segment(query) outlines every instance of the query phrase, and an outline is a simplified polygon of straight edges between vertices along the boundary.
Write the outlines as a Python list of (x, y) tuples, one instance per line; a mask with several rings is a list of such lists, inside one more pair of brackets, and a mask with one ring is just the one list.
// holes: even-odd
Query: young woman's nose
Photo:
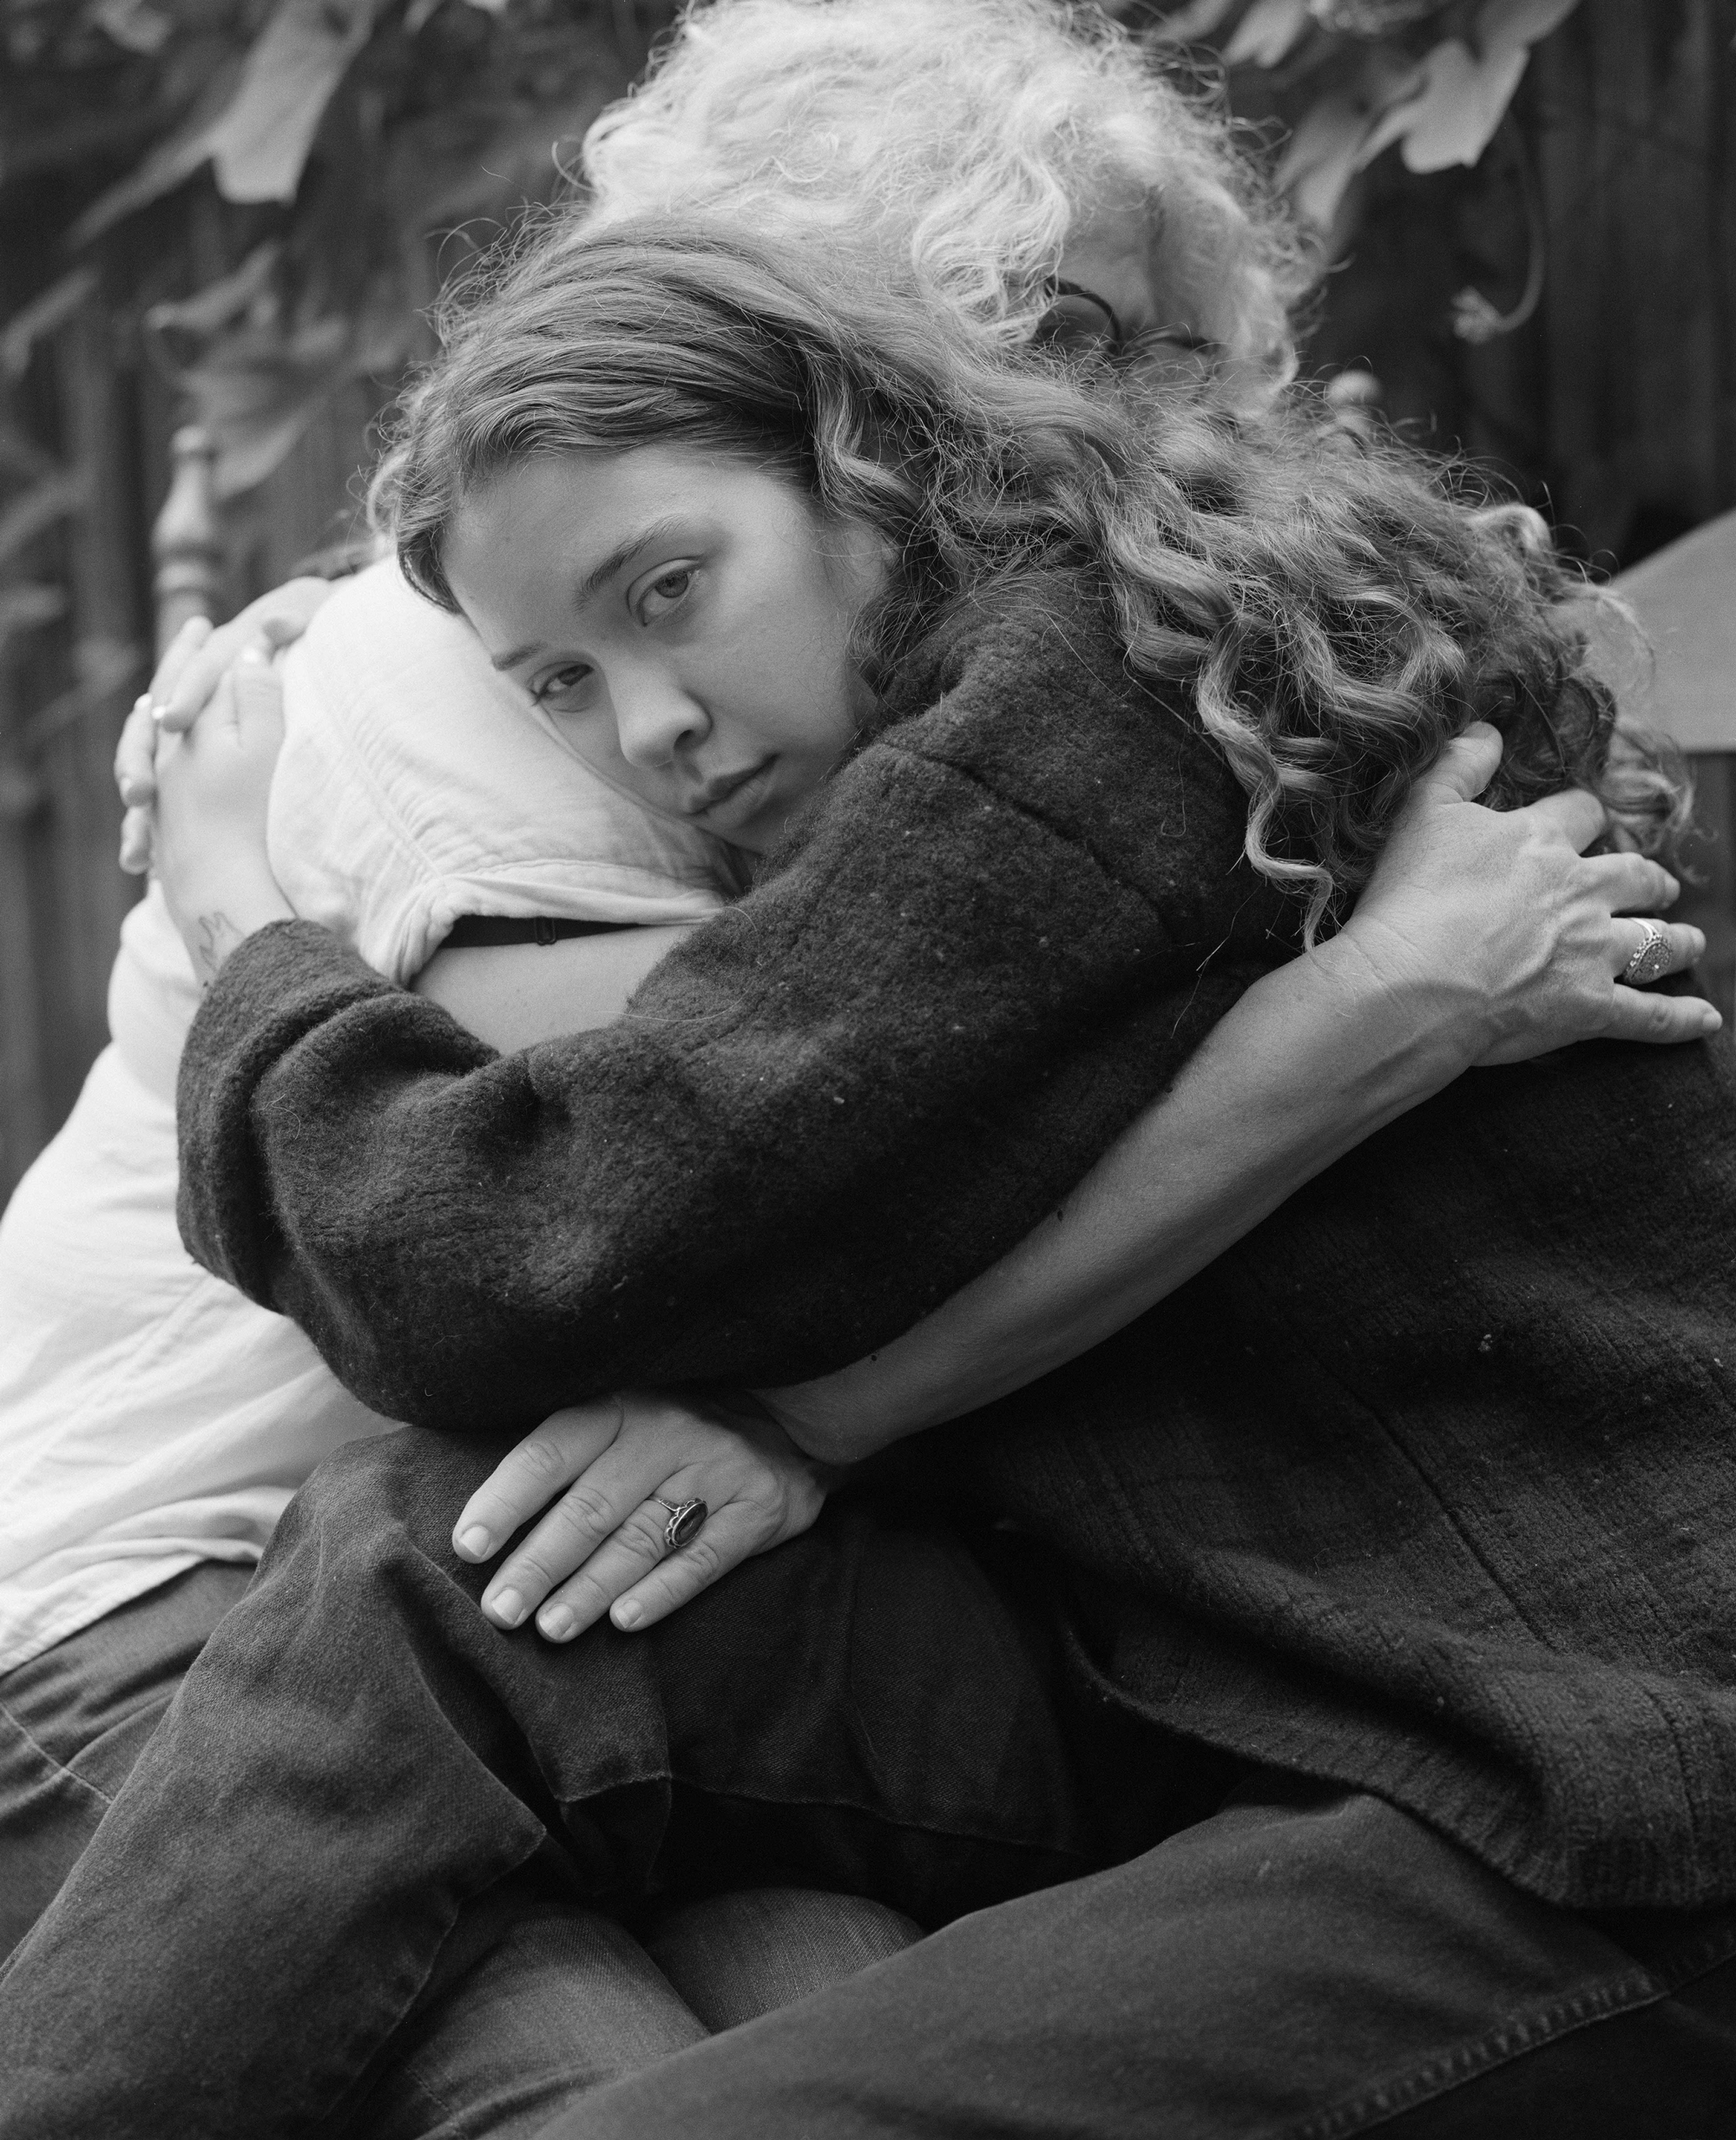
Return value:
[(702, 740), (710, 725), (702, 703), (684, 688), (681, 680), (659, 668), (631, 666), (609, 675), (609, 688), (621, 754), (628, 762), (645, 769), (658, 769), (670, 765), (684, 746)]

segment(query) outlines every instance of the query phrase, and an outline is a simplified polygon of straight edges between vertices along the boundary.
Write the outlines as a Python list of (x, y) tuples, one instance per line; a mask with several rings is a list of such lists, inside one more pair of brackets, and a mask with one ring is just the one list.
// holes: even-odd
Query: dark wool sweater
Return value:
[[(1021, 611), (959, 630), (914, 663), (880, 733), (832, 782), (755, 891), (662, 963), (619, 1026), (502, 1057), (299, 922), (265, 930), (238, 951), (199, 1015), (181, 1069), (182, 1229), (200, 1260), (303, 1325), (349, 1386), (391, 1416), (505, 1441), (562, 1402), (632, 1381), (782, 1381), (845, 1363), (898, 1332), (1023, 1236), (1156, 1093), (1246, 984), (1294, 947), (1286, 913), (1240, 859), (1246, 800), (1185, 706), (1134, 686), (1093, 610), (1032, 596)], [(1539, 1067), (1476, 1073), (1380, 1134), (1127, 1333), (1025, 1392), (911, 1445), (912, 1466), (1054, 1541), (1083, 1574), (1079, 1669), (1167, 1726), (1240, 1755), (1366, 1787), (1416, 1812), (1529, 1889), (1581, 1906), (1736, 1899), (1736, 1334), (1729, 1250), (1736, 1187), (1736, 1113), (1727, 1050), (1595, 1045)]]

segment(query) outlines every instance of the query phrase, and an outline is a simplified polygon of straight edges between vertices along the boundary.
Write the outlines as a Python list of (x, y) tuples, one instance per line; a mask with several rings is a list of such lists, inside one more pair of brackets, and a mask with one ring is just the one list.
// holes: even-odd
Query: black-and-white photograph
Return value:
[(1731, 2140), (1736, 2110), (1736, 0), (0, 0), (0, 2140)]

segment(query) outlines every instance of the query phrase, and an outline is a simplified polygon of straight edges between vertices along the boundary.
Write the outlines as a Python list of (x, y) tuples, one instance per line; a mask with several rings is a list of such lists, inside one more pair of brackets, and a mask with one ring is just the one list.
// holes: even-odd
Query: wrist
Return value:
[(235, 950), (252, 934), (276, 921), (295, 919), (293, 912), (270, 873), (256, 866), (246, 869), (204, 870), (163, 881), (164, 895), (201, 984), (207, 986), (216, 978)]
[(1481, 992), (1427, 967), (1407, 940), (1380, 923), (1353, 915), (1342, 930), (1304, 956), (1315, 966), (1317, 982), (1377, 1048), (1379, 1066), (1400, 1095), (1416, 1098), (1445, 1087), (1478, 1060), (1489, 1044), (1487, 1000)]
[(753, 1391), (750, 1394), (765, 1416), (775, 1424), (802, 1455), (825, 1470), (840, 1472), (872, 1452), (854, 1445), (843, 1418), (816, 1394), (825, 1386), (824, 1382)]

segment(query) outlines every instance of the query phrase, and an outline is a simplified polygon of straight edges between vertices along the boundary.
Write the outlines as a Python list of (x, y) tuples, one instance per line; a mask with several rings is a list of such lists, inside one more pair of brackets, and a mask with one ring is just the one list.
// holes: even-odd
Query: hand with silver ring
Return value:
[(1606, 807), (1588, 792), (1570, 789), (1511, 810), (1486, 809), (1477, 800), (1501, 764), (1501, 738), (1480, 722), (1446, 746), (1397, 814), (1377, 866), (1343, 929), (1315, 956), (1356, 964), (1407, 1005), (1417, 1031), (1440, 1036), (1460, 1068), (1518, 1063), (1588, 1038), (1668, 1044), (1702, 1039), (1722, 1024), (1717, 1008), (1691, 992), (1647, 991), (1641, 983), (1687, 970), (1705, 951), (1704, 935), (1692, 925), (1650, 919), (1678, 898), (1680, 883), (1659, 861), (1626, 850), (1601, 851), (1610, 825)]
[(550, 1640), (568, 1642), (607, 1615), (623, 1631), (651, 1626), (750, 1556), (770, 1550), (812, 1526), (840, 1472), (806, 1456), (751, 1397), (714, 1398), (684, 1393), (632, 1392), (556, 1412), (506, 1456), (468, 1501), (454, 1528), (454, 1549), (472, 1564), (492, 1559), (532, 1518), (540, 1518), (511, 1548), (482, 1595), (482, 1610), (502, 1629), (516, 1629), (534, 1615), (537, 1630)]
[(157, 754), (161, 740), (190, 730), (240, 658), (265, 660), (298, 638), (335, 588), (312, 576), (293, 580), (253, 602), (227, 623), (215, 628), (204, 617), (189, 618), (161, 656), (147, 691), (135, 701), (117, 745), (113, 771), (124, 811), (119, 865), (128, 873), (145, 875), (152, 862), (153, 807), (157, 796)]

